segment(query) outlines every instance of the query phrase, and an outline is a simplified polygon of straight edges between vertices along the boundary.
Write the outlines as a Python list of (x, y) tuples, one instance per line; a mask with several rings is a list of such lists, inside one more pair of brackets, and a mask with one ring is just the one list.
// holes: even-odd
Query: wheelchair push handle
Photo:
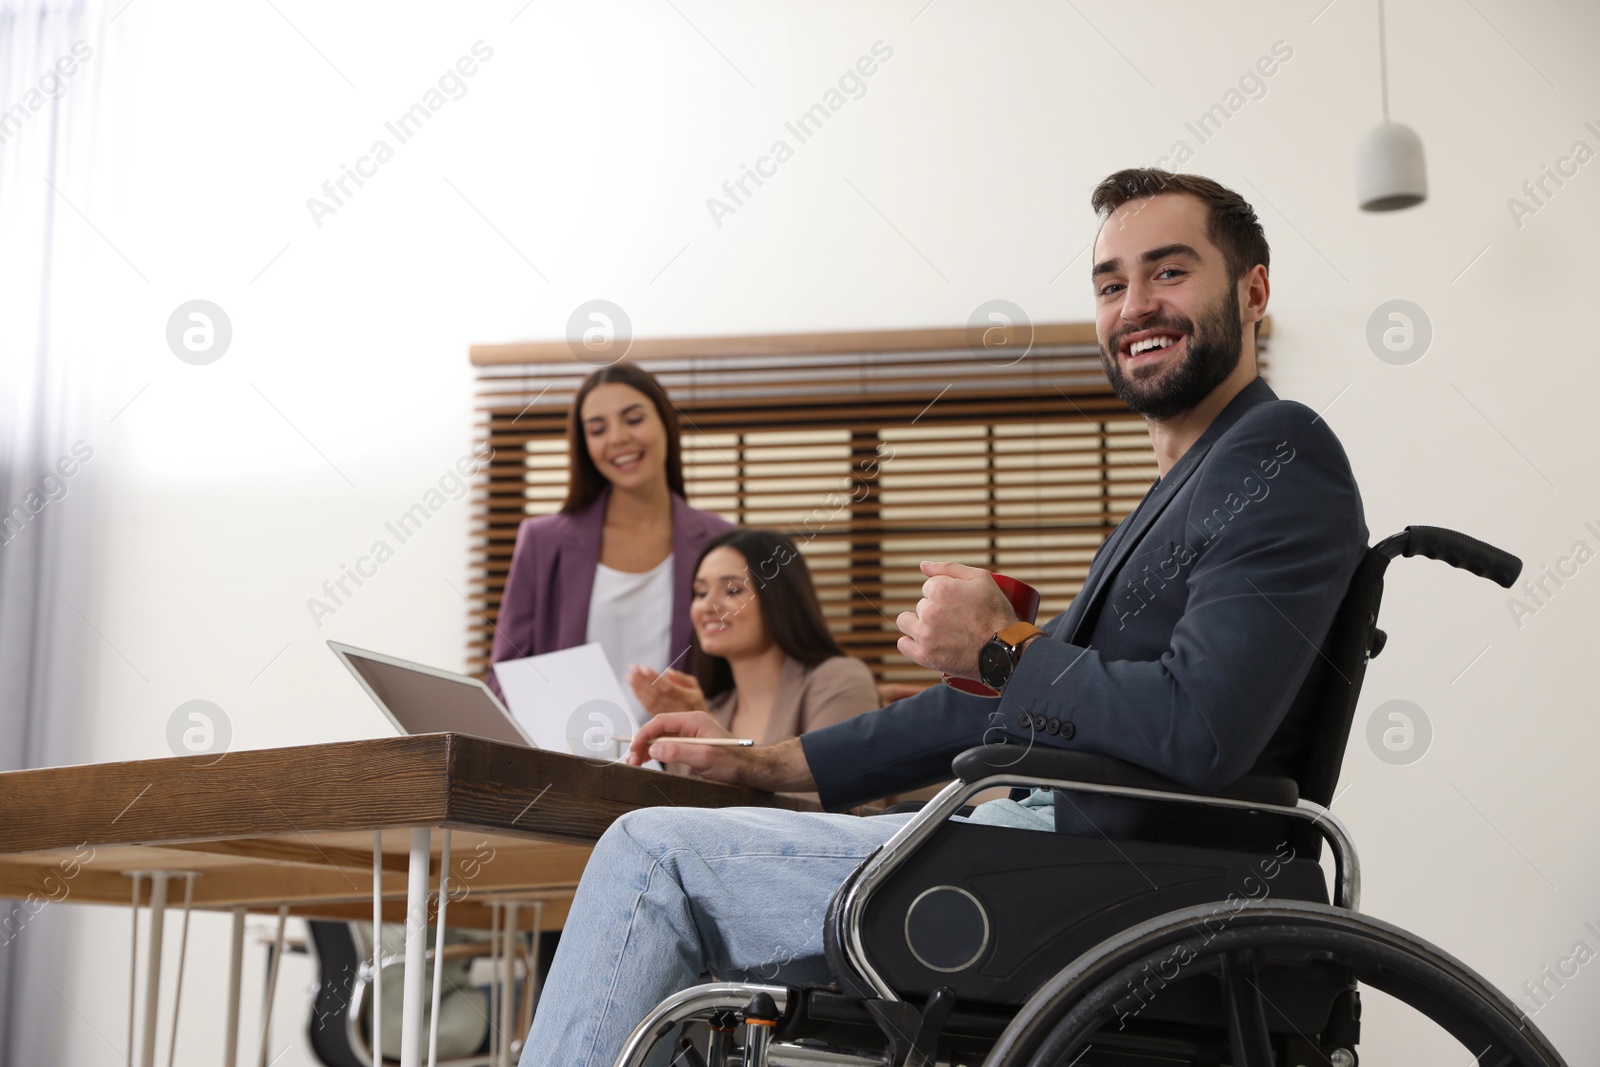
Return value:
[(1451, 529), (1428, 526), (1408, 526), (1404, 532), (1386, 538), (1374, 548), (1392, 559), (1397, 556), (1413, 557), (1418, 555), (1437, 560), (1495, 582), (1505, 588), (1511, 587), (1522, 570), (1522, 562), (1518, 557), (1485, 542)]

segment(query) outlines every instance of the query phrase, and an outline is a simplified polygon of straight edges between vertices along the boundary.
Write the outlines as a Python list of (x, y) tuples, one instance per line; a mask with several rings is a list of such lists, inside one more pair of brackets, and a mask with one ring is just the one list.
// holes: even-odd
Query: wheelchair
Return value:
[[(831, 901), (823, 937), (833, 983), (823, 988), (720, 982), (688, 988), (662, 1002), (635, 1028), (615, 1064), (641, 1067), (657, 1044), (668, 1041), (675, 1067), (789, 1067), (795, 1065), (1050, 1067), (1355, 1067), (1360, 1033), (1362, 987), (1380, 990), (1428, 1017), (1464, 1045), (1474, 1064), (1531, 1067), (1564, 1064), (1556, 1050), (1512, 1001), (1459, 961), (1417, 936), (1359, 913), (1360, 871), (1351, 837), (1329, 810), (1366, 665), (1387, 641), (1376, 625), (1385, 569), (1396, 556), (1426, 556), (1510, 587), (1522, 568), (1518, 558), (1456, 531), (1418, 525), (1368, 548), (1284, 723), (1308, 723), (1301, 765), (1283, 776), (1255, 774), (1205, 794), (1117, 760), (1044, 746), (992, 745), (971, 749), (954, 759), (955, 779), (855, 871)], [(1092, 802), (1096, 795), (1134, 798), (1180, 814), (1177, 832), (1115, 840), (953, 821), (972, 796), (997, 786), (1058, 790), (1056, 803)], [(1319, 852), (1325, 841), (1334, 860), (1331, 902)]]

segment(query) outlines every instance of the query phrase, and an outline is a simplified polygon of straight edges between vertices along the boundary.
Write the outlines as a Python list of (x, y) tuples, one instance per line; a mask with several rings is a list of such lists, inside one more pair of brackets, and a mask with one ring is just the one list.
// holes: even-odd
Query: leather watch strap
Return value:
[(998, 632), (995, 637), (1003, 643), (1013, 648), (1035, 635), (1045, 635), (1045, 631), (1031, 622), (1019, 621)]

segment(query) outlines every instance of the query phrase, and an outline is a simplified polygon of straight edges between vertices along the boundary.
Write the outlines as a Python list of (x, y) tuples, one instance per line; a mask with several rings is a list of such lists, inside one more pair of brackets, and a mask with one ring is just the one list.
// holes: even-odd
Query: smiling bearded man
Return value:
[[(1131, 410), (1150, 419), (1165, 420), (1194, 408), (1233, 373), (1241, 359), (1240, 305), (1237, 290), (1230, 286), (1216, 304), (1202, 313), (1197, 322), (1181, 315), (1164, 315), (1123, 331), (1112, 345), (1100, 345), (1100, 361), (1114, 392)], [(1139, 345), (1167, 341), (1166, 348), (1187, 344), (1180, 363), (1166, 367), (1138, 361), (1146, 354), (1136, 350)], [(1117, 354), (1131, 356), (1130, 368), (1125, 371)]]
[[(1018, 621), (988, 572), (951, 562), (923, 562), (923, 598), (899, 619), (901, 652), (924, 667), (982, 681), (1002, 694), (995, 702), (940, 686), (795, 740), (747, 749), (673, 743), (676, 737), (728, 737), (703, 711), (659, 714), (637, 731), (627, 759), (681, 763), (706, 778), (774, 790), (817, 793), (832, 812), (948, 779), (954, 756), (985, 744), (1049, 745), (1119, 758), (1195, 789), (1220, 789), (1248, 773), (1291, 775), (1303, 764), (1316, 725), (1289, 711), (1365, 549), (1367, 533), (1349, 462), (1327, 423), (1302, 404), (1279, 400), (1257, 375), (1255, 339), (1269, 296), (1267, 243), (1252, 208), (1238, 194), (1206, 178), (1130, 169), (1102, 180), (1091, 199), (1101, 221), (1091, 273), (1102, 362), (1118, 396), (1145, 418), (1160, 477), (1097, 552), (1080, 595), (1042, 628)], [(911, 817), (803, 813), (764, 808), (701, 810), (673, 808), (630, 811), (602, 836), (584, 873), (521, 1060), (523, 1067), (611, 1065), (631, 1029), (658, 1003), (708, 972), (728, 980), (828, 983), (820, 915), (852, 871)], [(1006, 800), (980, 806), (974, 818), (1098, 838), (1155, 835), (1182, 841), (1219, 829), (1139, 800), (1058, 795), (1026, 811)], [(1103, 611), (1111, 591), (1134, 585), (1149, 594), (1136, 612)], [(1153, 572), (1179, 548), (1185, 565)], [(1226, 515), (1216, 535), (1195, 534)]]

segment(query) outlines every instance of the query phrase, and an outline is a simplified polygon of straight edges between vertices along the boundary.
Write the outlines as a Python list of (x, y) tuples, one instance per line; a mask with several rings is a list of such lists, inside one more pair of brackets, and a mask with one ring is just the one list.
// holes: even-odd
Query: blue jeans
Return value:
[(710, 973), (725, 980), (795, 984), (831, 981), (823, 955), (823, 926), (829, 901), (855, 867), (911, 817), (907, 815), (870, 817), (792, 812), (765, 808), (693, 809), (668, 807), (638, 810), (623, 816), (600, 839), (582, 877), (520, 1061), (520, 1067), (610, 1067), (629, 1033), (659, 1002)]

